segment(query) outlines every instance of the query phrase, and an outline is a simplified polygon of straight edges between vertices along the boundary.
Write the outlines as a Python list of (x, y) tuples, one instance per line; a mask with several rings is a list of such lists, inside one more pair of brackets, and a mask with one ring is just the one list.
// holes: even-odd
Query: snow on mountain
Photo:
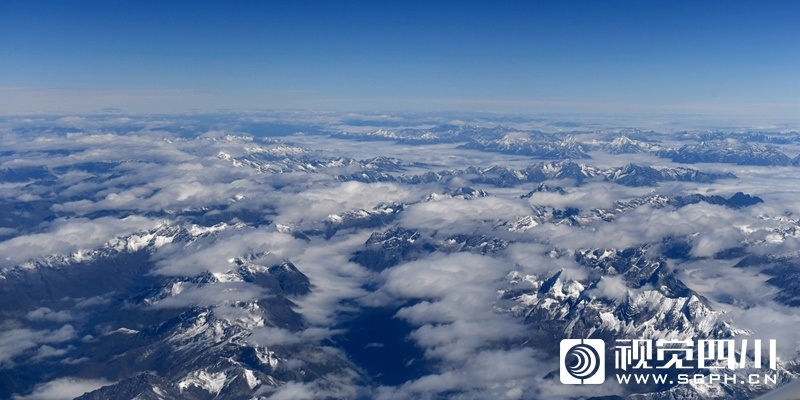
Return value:
[(589, 147), (572, 136), (567, 137), (560, 140), (534, 140), (530, 138), (510, 135), (504, 137), (496, 140), (475, 140), (466, 144), (459, 146), (459, 148), (501, 153), (525, 155), (543, 159), (586, 159), (591, 158), (587, 153)]
[[(603, 338), (607, 341), (626, 338), (678, 340), (686, 338), (727, 338), (747, 336), (753, 333), (731, 326), (723, 313), (712, 309), (707, 300), (684, 285), (666, 266), (662, 259), (648, 257), (645, 248), (624, 250), (610, 249), (582, 249), (575, 254), (576, 260), (590, 270), (588, 277), (582, 280), (565, 277), (563, 269), (551, 275), (536, 275), (513, 271), (508, 275), (509, 288), (501, 291), (501, 298), (511, 302), (505, 310), (536, 326), (544, 337)], [(746, 398), (775, 386), (769, 384), (746, 387), (729, 382), (712, 381), (689, 386), (670, 386), (656, 393), (632, 395), (630, 399), (692, 398), (715, 399)], [(781, 363), (782, 383), (794, 376), (792, 363)], [(726, 371), (729, 375), (738, 374), (740, 379), (746, 379), (747, 374), (760, 371)], [(538, 336), (530, 340), (539, 346)]]
[[(289, 377), (299, 373), (293, 366), (285, 367), (280, 363), (298, 356), (294, 351), (266, 348), (251, 340), (252, 331), (273, 325), (292, 331), (303, 330), (303, 323), (288, 297), (306, 294), (310, 291), (309, 279), (288, 261), (272, 266), (257, 264), (264, 255), (246, 254), (230, 260), (229, 270), (192, 276), (136, 275), (140, 269), (155, 271), (155, 265), (148, 259), (169, 243), (188, 249), (200, 248), (216, 241), (221, 233), (245, 229), (244, 224), (204, 226), (192, 225), (187, 227), (162, 223), (153, 229), (115, 238), (99, 248), (82, 251), (69, 256), (52, 256), (28, 262), (23, 267), (4, 270), (4, 287), (0, 293), (5, 302), (14, 296), (24, 303), (9, 287), (23, 285), (34, 302), (64, 302), (64, 298), (46, 287), (58, 282), (69, 282), (60, 291), (74, 294), (85, 293), (98, 299), (84, 307), (103, 307), (114, 303), (121, 312), (95, 311), (91, 324), (79, 325), (80, 321), (72, 320), (77, 332), (91, 340), (73, 342), (66, 353), (93, 354), (91, 361), (85, 360), (74, 373), (87, 373), (97, 365), (105, 365), (115, 383), (83, 398), (117, 398), (123, 393), (129, 398), (154, 396), (158, 398), (206, 398), (217, 396), (228, 398), (252, 398), (253, 390), (265, 386), (278, 386)], [(304, 350), (307, 379), (324, 375), (324, 365), (340, 364), (343, 370), (350, 368), (348, 363), (312, 345)], [(131, 368), (158, 374), (158, 379), (148, 376), (124, 377)], [(95, 330), (103, 326), (107, 331), (99, 336)], [(13, 312), (5, 306), (0, 312)], [(138, 264), (135, 269), (128, 266), (133, 262)], [(48, 300), (47, 293), (56, 297)], [(93, 280), (82, 278), (94, 275)]]
[(455, 198), (459, 198), (467, 200), (482, 197), (486, 197), (490, 194), (480, 189), (474, 189), (470, 187), (460, 187), (449, 192), (441, 193), (443, 194), (433, 193), (426, 197), (424, 201), (436, 201), (444, 199)]
[(732, 179), (736, 176), (731, 173), (706, 173), (689, 168), (658, 169), (630, 164), (624, 167), (615, 167), (603, 169), (589, 165), (576, 163), (570, 160), (534, 164), (526, 168), (518, 169), (500, 166), (484, 167), (469, 167), (465, 169), (453, 170), (433, 171), (417, 175), (395, 175), (376, 171), (360, 172), (349, 175), (337, 175), (336, 179), (344, 181), (377, 182), (394, 182), (410, 184), (433, 183), (442, 183), (446, 184), (455, 179), (465, 179), (474, 184), (486, 184), (502, 188), (515, 186), (527, 183), (537, 183), (549, 180), (571, 179), (578, 183), (602, 177), (606, 180), (627, 186), (656, 186), (659, 182), (682, 181), (711, 183), (723, 179)]
[(265, 147), (258, 146), (246, 147), (244, 149), (245, 154), (260, 154), (278, 158), (295, 157), (301, 156), (309, 153), (309, 150), (304, 148), (282, 144), (274, 145), (273, 146)]
[[(658, 133), (628, 129), (597, 130), (590, 124), (567, 125), (492, 116), (469, 122), (429, 115), (385, 123), (324, 115), (311, 116), (321, 123), (281, 126), (227, 117), (201, 122), (148, 121), (164, 131), (114, 135), (99, 131), (73, 135), (0, 122), (7, 150), (0, 153), (0, 235), (10, 266), (0, 271), (0, 397), (27, 396), (65, 379), (105, 383), (81, 399), (246, 399), (310, 397), (331, 398), (432, 398), (541, 397), (573, 393), (557, 382), (558, 341), (565, 338), (722, 339), (781, 334), (782, 346), (794, 350), (790, 337), (797, 324), (800, 225), (792, 198), (796, 191), (775, 178), (775, 165), (790, 177), (798, 134), (711, 132)], [(614, 386), (612, 382), (572, 397), (623, 395), (626, 400), (750, 398), (772, 388), (771, 384), (738, 386), (704, 380), (687, 385)], [(694, 168), (644, 165), (654, 155), (680, 162), (749, 165), (733, 174), (724, 164)], [(780, 384), (796, 376), (800, 366), (787, 350), (779, 360)], [(68, 244), (42, 247), (40, 254), (19, 252), (39, 239)], [(147, 223), (130, 226), (119, 222), (136, 213), (145, 215)], [(634, 163), (611, 157), (641, 152)], [(74, 221), (91, 221), (91, 229), (74, 229)], [(284, 132), (305, 132), (295, 144)], [(586, 130), (562, 132), (562, 127), (584, 126)], [(92, 240), (73, 240), (78, 235), (93, 235)], [(719, 370), (740, 376), (752, 372)]]
[(643, 153), (655, 151), (659, 150), (659, 146), (654, 144), (638, 140), (634, 140), (624, 135), (616, 136), (611, 142), (601, 142), (598, 147), (607, 152), (614, 155), (637, 153)]
[(718, 141), (704, 141), (694, 145), (685, 145), (677, 149), (667, 149), (656, 152), (659, 156), (670, 159), (675, 162), (688, 163), (727, 163), (741, 165), (771, 165), (782, 166), (791, 165), (792, 160), (774, 145), (762, 145), (755, 143), (744, 143), (726, 140)]

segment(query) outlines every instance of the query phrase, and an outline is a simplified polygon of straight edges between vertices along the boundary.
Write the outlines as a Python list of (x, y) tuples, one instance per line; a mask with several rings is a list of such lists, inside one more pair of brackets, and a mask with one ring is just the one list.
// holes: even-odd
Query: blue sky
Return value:
[(49, 2), (0, 0), (0, 113), (26, 112), (95, 111), (111, 106), (133, 111), (183, 111), (193, 109), (287, 108), (374, 111), (429, 110), (466, 110), (543, 113), (704, 113), (717, 114), (766, 113), (789, 118), (800, 115), (800, 7), (799, 1), (553, 1), (457, 2), (301, 1), (225, 2), (201, 1), (81, 1)]

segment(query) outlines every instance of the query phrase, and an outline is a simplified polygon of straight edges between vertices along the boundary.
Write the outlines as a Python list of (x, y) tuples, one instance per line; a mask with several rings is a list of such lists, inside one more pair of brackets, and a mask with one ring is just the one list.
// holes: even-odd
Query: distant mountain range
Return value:
[[(606, 385), (573, 391), (559, 382), (559, 342), (563, 339), (728, 339), (780, 337), (779, 386), (800, 375), (800, 360), (791, 337), (799, 326), (793, 313), (800, 304), (800, 220), (793, 197), (800, 191), (785, 182), (800, 161), (792, 156), (800, 137), (798, 132), (736, 131), (657, 132), (626, 128), (579, 130), (570, 125), (523, 119), (494, 123), (485, 116), (468, 121), (425, 115), (381, 124), (380, 120), (323, 114), (312, 123), (233, 116), (133, 117), (127, 122), (100, 116), (82, 120), (0, 119), (6, 149), (0, 151), (0, 393), (0, 398), (47, 398), (48, 390), (78, 387), (77, 399), (105, 399), (430, 398), (562, 398), (606, 400), (751, 399), (776, 387), (771, 382), (743, 385), (717, 379), (686, 385), (675, 383), (616, 385), (609, 374)], [(716, 372), (742, 377), (756, 370), (689, 370), (705, 378)], [(754, 353), (737, 354), (750, 362)]]

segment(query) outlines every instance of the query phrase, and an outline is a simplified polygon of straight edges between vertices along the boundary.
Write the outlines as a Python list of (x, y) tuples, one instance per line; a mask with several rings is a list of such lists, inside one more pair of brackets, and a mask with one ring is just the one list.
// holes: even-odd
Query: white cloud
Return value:
[(416, 261), (409, 262), (388, 270), (383, 274), (387, 277), (383, 289), (396, 296), (415, 298), (442, 297), (468, 283), (478, 281), (486, 281), (498, 273), (499, 266), (496, 261), (489, 257), (466, 253), (456, 253), (454, 254), (435, 254), (429, 257)]
[(602, 276), (595, 289), (591, 293), (597, 296), (609, 299), (618, 300), (624, 299), (630, 289), (627, 286), (623, 277), (619, 275), (615, 276)]
[(697, 238), (693, 239), (691, 255), (697, 257), (711, 257), (718, 252), (729, 248), (741, 246), (744, 236), (740, 230), (732, 226), (720, 226), (709, 230), (701, 231)]
[(577, 263), (572, 257), (552, 257), (549, 253), (553, 250), (553, 246), (537, 243), (518, 242), (520, 243), (512, 243), (502, 254), (511, 264), (518, 268), (524, 273), (540, 276), (545, 275), (549, 276), (560, 270), (564, 269), (564, 276), (576, 280), (582, 280), (586, 278), (588, 274), (586, 268), (577, 264)]
[(751, 219), (747, 216), (726, 207), (704, 203), (699, 203), (676, 209), (671, 207), (655, 208), (645, 205), (621, 214), (612, 222), (598, 221), (590, 224), (586, 227), (579, 227), (564, 225), (545, 224), (527, 232), (543, 243), (550, 243), (557, 247), (563, 246), (569, 249), (590, 248), (628, 248), (650, 243), (657, 243), (666, 237), (686, 237), (700, 233), (701, 245), (696, 254), (705, 256), (719, 250), (738, 245), (743, 236), (731, 227), (747, 224)]
[(368, 294), (364, 287), (373, 277), (373, 273), (361, 266), (349, 261), (350, 256), (353, 252), (361, 247), (368, 237), (368, 232), (361, 232), (353, 234), (336, 236), (327, 241), (316, 238), (302, 248), (302, 252), (292, 258), (297, 268), (307, 275), (313, 287), (311, 293), (303, 297), (294, 300), (299, 306), (299, 311), (310, 324), (318, 326), (329, 326), (336, 323), (338, 312), (351, 308), (343, 304), (345, 300), (356, 299)]
[(24, 396), (16, 395), (12, 398), (15, 400), (69, 400), (113, 383), (109, 381), (101, 379), (84, 379), (72, 377), (65, 377), (56, 379), (36, 386), (32, 393)]
[[(327, 218), (329, 215), (351, 210), (362, 209), (370, 210), (379, 203), (386, 202), (405, 202), (418, 199), (406, 187), (391, 183), (364, 183), (352, 181), (353, 182), (331, 182), (327, 184), (319, 181), (319, 188), (314, 186), (298, 193), (291, 193), (291, 189), (278, 197), (280, 202), (276, 221), (282, 223), (289, 223), (301, 220), (319, 220)], [(300, 187), (307, 185), (308, 178), (301, 182), (297, 182)]]
[(100, 246), (114, 237), (154, 227), (157, 222), (147, 218), (134, 216), (124, 218), (102, 217), (91, 220), (84, 218), (60, 219), (47, 224), (47, 232), (19, 236), (5, 241), (0, 242), (0, 254), (6, 255), (0, 261), (0, 266), (11, 266), (32, 259), (48, 255), (68, 255), (80, 250), (92, 249)]
[(290, 345), (302, 343), (317, 343), (334, 335), (342, 333), (342, 330), (334, 330), (326, 328), (317, 328), (313, 327), (297, 332), (293, 332), (277, 327), (271, 327), (266, 326), (253, 329), (248, 339), (248, 341), (257, 345), (270, 347), (271, 346)]
[[(700, 203), (679, 209), (642, 207), (621, 213), (613, 222), (600, 221), (581, 227), (545, 223), (518, 235), (493, 228), (495, 223), (532, 214), (531, 206), (577, 207), (585, 211), (614, 206), (615, 201), (646, 195), (653, 188), (630, 188), (599, 181), (566, 188), (569, 194), (538, 193), (529, 199), (518, 199), (524, 188), (486, 190), (494, 196), (467, 201), (458, 199), (415, 203), (429, 193), (446, 191), (442, 184), (407, 185), (392, 183), (337, 182), (329, 175), (335, 171), (262, 174), (252, 168), (238, 168), (216, 156), (221, 150), (238, 157), (260, 140), (252, 137), (225, 138), (227, 127), (217, 127), (190, 140), (168, 131), (185, 127), (170, 121), (133, 117), (129, 119), (71, 117), (51, 121), (44, 117), (19, 124), (55, 126), (69, 133), (42, 133), (33, 138), (12, 132), (10, 124), (0, 120), (2, 143), (24, 157), (0, 155), (0, 167), (42, 166), (61, 169), (54, 185), (0, 183), (0, 197), (20, 202), (51, 202), (54, 213), (84, 217), (63, 218), (30, 228), (0, 228), (0, 235), (23, 235), (0, 243), (1, 264), (11, 265), (48, 254), (63, 254), (96, 247), (116, 236), (155, 226), (157, 221), (142, 217), (88, 219), (93, 214), (151, 213), (179, 224), (187, 221), (186, 209), (211, 214), (226, 206), (230, 212), (250, 211), (280, 223), (296, 226), (350, 210), (369, 209), (382, 202), (404, 202), (408, 204), (397, 221), (400, 226), (436, 234), (438, 238), (452, 234), (487, 234), (521, 241), (500, 252), (484, 256), (470, 253), (436, 254), (377, 273), (349, 261), (354, 251), (361, 250), (372, 229), (342, 231), (328, 240), (317, 236), (306, 242), (276, 231), (273, 226), (229, 228), (190, 243), (167, 244), (155, 252), (156, 274), (182, 276), (224, 272), (236, 267), (230, 260), (248, 254), (264, 254), (254, 261), (265, 266), (289, 259), (312, 281), (312, 293), (292, 299), (309, 327), (294, 333), (280, 327), (254, 328), (248, 340), (262, 346), (313, 345), (341, 332), (329, 328), (341, 322), (341, 314), (364, 306), (401, 307), (395, 315), (413, 326), (409, 338), (422, 348), (433, 370), (431, 374), (396, 387), (382, 387), (375, 393), (378, 398), (431, 398), (456, 394), (462, 398), (559, 398), (619, 393), (618, 388), (566, 388), (542, 377), (557, 367), (532, 348), (518, 346), (534, 328), (495, 308), (499, 289), (504, 289), (509, 270), (546, 277), (562, 268), (566, 277), (583, 281), (589, 273), (570, 256), (550, 257), (550, 249), (622, 248), (660, 242), (665, 236), (690, 237), (693, 257), (707, 257), (748, 240), (765, 240), (777, 222), (758, 218), (765, 214), (789, 217), (800, 210), (799, 192), (784, 183), (800, 176), (797, 169), (702, 165), (701, 169), (733, 170), (741, 179), (708, 184), (677, 182), (661, 184), (655, 191), (669, 195), (695, 193), (728, 195), (739, 190), (764, 196), (767, 203), (740, 210)], [(756, 331), (756, 335), (777, 334), (783, 352), (800, 347), (793, 335), (800, 325), (790, 309), (770, 301), (775, 292), (755, 270), (730, 268), (734, 262), (704, 259), (671, 264), (690, 287), (710, 299), (716, 308), (726, 311), (735, 325)], [(498, 164), (521, 169), (532, 162), (528, 157), (454, 149), (456, 144), (414, 145), (352, 141), (310, 135), (289, 139), (323, 155), (350, 156), (361, 159), (384, 155), (430, 164), (412, 167), (407, 173)], [(67, 325), (54, 331), (11, 327), (0, 332), (0, 365), (7, 366), (27, 354), (34, 360), (67, 356), (76, 330)], [(230, 304), (270, 296), (263, 288), (240, 282), (191, 286), (154, 307), (217, 306), (216, 313), (235, 315)], [(263, 391), (273, 398), (372, 397), (355, 388), (352, 376), (326, 376), (313, 383), (292, 382)], [(26, 399), (43, 398), (105, 383), (65, 378), (38, 386)], [(34, 323), (75, 321), (73, 312), (42, 307), (26, 313), (26, 320)], [(628, 290), (620, 276), (606, 276), (592, 294), (618, 300)], [(776, 253), (800, 249), (800, 241), (790, 238), (778, 243), (751, 248), (753, 252)], [(108, 174), (75, 170), (80, 163), (113, 161)], [(328, 114), (291, 116), (301, 120), (335, 124), (340, 118)], [(107, 304), (110, 295), (75, 300), (77, 308)], [(593, 165), (621, 165), (631, 160), (599, 154)], [(635, 160), (673, 167), (672, 162), (642, 153)], [(548, 128), (548, 121), (512, 122), (512, 126)], [(277, 115), (243, 118), (237, 122), (276, 121)], [(299, 366), (303, 360), (291, 359), (285, 365)], [(469, 184), (458, 177), (447, 185)], [(384, 120), (404, 121), (394, 117), (377, 116)], [(585, 130), (597, 128), (582, 120)], [(352, 127), (360, 132), (373, 127)], [(745, 235), (742, 225), (754, 231)]]
[(539, 370), (533, 348), (503, 349), (507, 344), (520, 340), (531, 334), (521, 321), (508, 314), (497, 312), (494, 307), (497, 296), (497, 285), (513, 265), (504, 264), (501, 259), (468, 253), (435, 254), (423, 259), (399, 265), (383, 272), (384, 283), (379, 291), (394, 298), (423, 300), (400, 309), (396, 316), (406, 320), (416, 327), (409, 336), (424, 350), (426, 357), (438, 365), (436, 372), (394, 388), (381, 388), (378, 398), (427, 397), (433, 398), (443, 393), (464, 392), (464, 398), (518, 398), (531, 391), (533, 371)]
[(437, 230), (443, 234), (468, 233), (487, 228), (485, 221), (489, 221), (489, 224), (499, 220), (514, 220), (522, 216), (530, 214), (530, 209), (523, 201), (516, 199), (508, 199), (493, 197), (483, 197), (467, 201), (458, 198), (446, 199), (440, 201), (420, 203), (409, 207), (401, 216), (399, 223), (404, 226), (434, 230)]
[(355, 382), (357, 377), (353, 371), (344, 370), (322, 376), (311, 382), (306, 383), (293, 381), (287, 382), (277, 387), (273, 387), (264, 385), (254, 395), (265, 395), (272, 400), (298, 400), (332, 398), (367, 398), (369, 393), (366, 388), (357, 386)]
[(26, 319), (34, 321), (49, 321), (62, 322), (69, 321), (75, 318), (69, 310), (54, 311), (46, 307), (40, 307), (35, 310), (31, 311), (26, 314)]
[(263, 289), (258, 286), (244, 282), (220, 282), (198, 287), (192, 286), (185, 289), (176, 295), (164, 298), (153, 305), (154, 308), (182, 308), (199, 306), (200, 307), (228, 305), (240, 301), (251, 301), (260, 299), (265, 297), (269, 294)]
[(67, 324), (56, 330), (34, 330), (23, 328), (18, 328), (0, 332), (0, 368), (11, 365), (14, 358), (22, 354), (28, 350), (42, 344), (49, 344), (62, 343), (74, 339), (77, 333), (72, 325)]
[(64, 355), (70, 351), (67, 349), (58, 349), (54, 347), (47, 345), (43, 345), (39, 347), (39, 348), (36, 354), (30, 360), (35, 361), (42, 359), (50, 357), (56, 357)]
[(511, 350), (489, 350), (473, 355), (468, 363), (463, 364), (462, 368), (430, 374), (397, 387), (380, 387), (376, 398), (386, 400), (408, 398), (435, 399), (445, 395), (468, 399), (483, 399), (488, 398), (505, 399), (536, 398), (536, 375), (543, 375), (546, 367), (538, 361), (533, 350), (529, 348)]
[(172, 243), (159, 248), (153, 257), (157, 262), (157, 267), (154, 272), (162, 275), (179, 276), (195, 276), (204, 272), (225, 272), (235, 268), (231, 261), (237, 257), (268, 252), (269, 254), (265, 261), (272, 260), (277, 263), (285, 259), (294, 259), (305, 245), (304, 242), (289, 235), (276, 232), (269, 227), (261, 229), (257, 229), (249, 227), (237, 228), (230, 227), (212, 235), (201, 237), (188, 245), (184, 243)]
[[(577, 208), (584, 210), (613, 207), (613, 202), (626, 198), (632, 197), (646, 193), (652, 188), (645, 189), (641, 188), (631, 188), (618, 185), (599, 182), (593, 182), (579, 187), (569, 187), (572, 185), (567, 182), (568, 193), (564, 195), (558, 193), (542, 192), (536, 193), (525, 201), (532, 205), (547, 206), (559, 209), (570, 207)], [(549, 182), (548, 184), (555, 187), (560, 186), (560, 182)]]

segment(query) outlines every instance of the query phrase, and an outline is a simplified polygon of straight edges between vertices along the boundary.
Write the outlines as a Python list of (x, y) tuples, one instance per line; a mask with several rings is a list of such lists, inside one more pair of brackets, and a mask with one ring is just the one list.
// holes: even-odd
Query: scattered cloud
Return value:
[(15, 400), (69, 400), (113, 383), (109, 381), (101, 379), (84, 379), (72, 377), (66, 377), (57, 379), (39, 385), (35, 388), (32, 393), (22, 396), (17, 394), (12, 398)]
[(135, 232), (144, 229), (149, 229), (155, 226), (156, 222), (146, 217), (130, 216), (125, 218), (101, 217), (93, 219), (83, 218), (62, 218), (45, 224), (43, 233), (37, 233), (19, 236), (0, 242), (0, 254), (5, 255), (0, 261), (0, 266), (12, 266), (30, 260), (49, 255), (68, 255), (83, 250), (89, 250), (99, 247), (114, 237)]
[[(571, 251), (587, 248), (626, 248), (659, 243), (666, 237), (686, 239), (691, 247), (689, 260), (669, 260), (669, 266), (685, 284), (712, 302), (735, 326), (752, 331), (757, 338), (778, 337), (782, 352), (791, 353), (800, 347), (793, 335), (800, 325), (793, 309), (773, 302), (776, 290), (766, 282), (771, 277), (756, 269), (732, 268), (737, 260), (714, 260), (716, 252), (745, 245), (755, 254), (786, 254), (800, 250), (800, 238), (776, 235), (776, 226), (788, 233), (797, 226), (794, 215), (800, 212), (799, 191), (783, 182), (800, 177), (795, 167), (696, 166), (705, 171), (732, 170), (740, 179), (714, 183), (670, 182), (657, 187), (635, 188), (594, 181), (577, 186), (569, 180), (548, 182), (566, 189), (567, 194), (541, 193), (522, 199), (530, 184), (512, 188), (472, 185), (464, 178), (424, 184), (341, 182), (333, 176), (351, 167), (272, 173), (219, 159), (220, 152), (242, 158), (252, 148), (277, 142), (305, 148), (315, 157), (344, 156), (360, 159), (391, 155), (416, 164), (401, 173), (413, 174), (452, 168), (499, 165), (521, 168), (538, 161), (517, 155), (457, 149), (458, 143), (409, 144), (352, 140), (308, 134), (277, 139), (260, 137), (250, 125), (292, 118), (352, 132), (369, 133), (376, 127), (347, 125), (349, 119), (367, 118), (376, 124), (388, 122), (400, 129), (416, 124), (430, 130), (438, 123), (498, 125), (490, 119), (464, 122), (460, 116), (407, 118), (395, 115), (289, 115), (247, 116), (214, 119), (201, 115), (185, 117), (178, 122), (158, 117), (124, 116), (9, 117), (0, 121), (0, 139), (14, 154), (0, 153), (0, 169), (25, 171), (17, 180), (0, 183), (0, 199), (21, 221), (37, 213), (50, 213), (47, 218), (0, 229), (0, 267), (11, 267), (50, 255), (70, 255), (97, 248), (114, 238), (165, 224), (189, 228), (227, 222), (224, 228), (163, 245), (151, 253), (155, 276), (182, 278), (224, 273), (238, 267), (237, 256), (266, 267), (289, 260), (311, 280), (312, 293), (291, 298), (305, 325), (296, 331), (280, 326), (254, 327), (247, 339), (253, 345), (272, 347), (299, 345), (316, 346), (345, 332), (334, 327), (361, 307), (385, 307), (412, 327), (407, 338), (422, 350), (430, 373), (396, 386), (366, 387), (351, 370), (310, 382), (287, 382), (279, 387), (259, 389), (271, 398), (370, 397), (383, 399), (434, 398), (456, 394), (461, 398), (562, 398), (622, 393), (618, 387), (565, 388), (544, 376), (558, 367), (551, 357), (525, 344), (535, 328), (497, 306), (510, 270), (543, 277), (562, 270), (565, 278), (586, 281), (591, 271), (575, 262)], [(82, 312), (44, 303), (25, 311), (18, 321), (37, 328), (6, 325), (0, 330), (0, 368), (10, 368), (24, 355), (32, 362), (65, 357), (63, 363), (85, 362), (85, 358), (68, 358)], [(496, 237), (512, 242), (504, 249), (490, 254), (437, 252), (376, 272), (350, 260), (372, 235), (398, 225), (440, 238), (457, 234)], [(766, 203), (739, 210), (703, 203), (677, 208), (644, 205), (617, 213), (613, 219), (577, 224), (544, 222), (522, 233), (510, 232), (497, 222), (516, 221), (541, 209), (579, 208), (583, 213), (618, 207), (616, 203), (656, 193), (668, 196), (697, 193), (727, 195), (740, 191), (762, 196)], [(214, 307), (221, 316), (236, 316), (232, 304), (271, 297), (267, 290), (247, 282), (216, 282), (206, 285), (190, 283), (154, 304), (154, 308)], [(292, 234), (291, 228), (323, 225), (333, 215), (395, 202), (405, 204), (397, 220), (337, 232), (334, 236)], [(17, 400), (71, 398), (112, 382), (66, 377), (42, 384)], [(604, 276), (590, 294), (614, 300), (622, 299), (628, 289), (621, 276)], [(491, 196), (467, 200), (454, 198), (423, 202), (427, 195), (451, 190), (460, 184), (488, 190)], [(632, 160), (672, 167), (679, 165), (647, 153), (623, 158), (591, 153), (595, 166), (615, 165)], [(560, 129), (545, 117), (541, 121), (507, 120), (512, 129)], [(78, 309), (108, 305), (114, 293), (71, 300)], [(592, 132), (598, 126), (581, 119), (574, 129)], [(256, 224), (244, 220), (248, 212), (260, 218)], [(302, 365), (300, 358), (283, 360), (289, 365)], [(364, 343), (372, 349), (391, 343)], [(623, 118), (612, 126), (627, 126)]]
[(198, 287), (192, 286), (186, 288), (177, 294), (163, 299), (154, 304), (152, 307), (157, 308), (178, 308), (201, 307), (228, 305), (241, 301), (248, 301), (257, 300), (268, 296), (268, 292), (256, 285), (243, 282), (218, 282), (220, 283), (211, 284)]
[(596, 287), (592, 292), (595, 296), (616, 300), (624, 299), (630, 289), (626, 286), (624, 278), (620, 275), (614, 276), (602, 276)]
[(26, 319), (33, 321), (44, 321), (65, 322), (74, 319), (73, 315), (69, 310), (54, 311), (46, 307), (40, 307), (33, 311), (28, 312), (26, 315)]
[(304, 343), (318, 343), (322, 340), (344, 332), (341, 330), (334, 330), (326, 328), (317, 328), (313, 327), (297, 332), (293, 332), (277, 327), (271, 327), (266, 326), (253, 329), (247, 340), (259, 346), (283, 346)]
[(56, 330), (33, 330), (25, 328), (17, 328), (0, 332), (0, 368), (7, 368), (13, 365), (13, 359), (31, 349), (43, 344), (54, 344), (66, 342), (75, 339), (77, 334), (75, 328), (71, 325), (67, 324)]

